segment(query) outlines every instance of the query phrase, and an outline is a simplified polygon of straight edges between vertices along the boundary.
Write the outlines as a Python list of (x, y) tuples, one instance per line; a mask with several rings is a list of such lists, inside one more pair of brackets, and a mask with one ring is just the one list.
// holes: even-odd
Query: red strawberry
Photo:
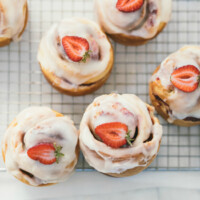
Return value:
[(62, 149), (62, 147), (60, 146), (56, 146), (55, 144), (49, 143), (41, 143), (28, 149), (27, 153), (28, 155), (31, 159), (39, 161), (41, 163), (46, 165), (50, 165), (56, 162), (58, 163), (60, 157), (65, 155), (60, 152)]
[(119, 11), (126, 12), (133, 12), (141, 8), (144, 2), (144, 0), (118, 0), (117, 5), (116, 3), (116, 7)]
[(90, 57), (89, 45), (88, 41), (84, 38), (79, 37), (75, 36), (65, 36), (64, 38), (63, 36), (62, 43), (63, 47), (67, 55), (71, 60), (75, 62), (79, 62), (81, 61), (86, 62), (87, 58)]
[(132, 140), (130, 138), (127, 125), (124, 124), (119, 122), (112, 122), (110, 123), (105, 123), (100, 125), (95, 128), (95, 132), (101, 139), (104, 143), (113, 148), (118, 148), (124, 145), (128, 142), (130, 145)]
[(200, 72), (195, 66), (191, 65), (187, 65), (179, 68), (175, 70), (174, 71), (171, 76), (171, 81), (174, 86), (179, 89), (185, 92), (191, 92), (195, 91), (198, 87), (199, 83)]

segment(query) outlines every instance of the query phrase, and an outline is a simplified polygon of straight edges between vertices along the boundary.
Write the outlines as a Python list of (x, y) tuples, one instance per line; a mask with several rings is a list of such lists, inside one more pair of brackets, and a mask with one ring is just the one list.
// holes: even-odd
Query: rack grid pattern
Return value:
[[(41, 73), (36, 59), (39, 42), (44, 32), (54, 23), (64, 18), (75, 16), (93, 19), (93, 0), (29, 0), (29, 20), (28, 25), (20, 43), (13, 43), (9, 46), (0, 49), (0, 125), (1, 128), (0, 141), (7, 126), (14, 118), (18, 112), (31, 105), (45, 105), (72, 117), (77, 127), (81, 119), (83, 113), (88, 104), (97, 96), (115, 91), (119, 93), (134, 93), (147, 102), (149, 102), (148, 89), (149, 78), (156, 67), (168, 54), (175, 51), (184, 45), (189, 44), (199, 44), (200, 21), (200, 0), (173, 0), (173, 11), (172, 20), (161, 34), (155, 39), (146, 45), (137, 47), (127, 47), (114, 43), (113, 44), (115, 51), (115, 64), (111, 76), (105, 85), (95, 93), (90, 95), (79, 97), (72, 97), (60, 94), (49, 85)], [(200, 127), (198, 126), (187, 128), (170, 125), (159, 117), (164, 129), (164, 133), (159, 154), (155, 160), (147, 170), (200, 170)], [(90, 166), (85, 162), (81, 154), (77, 167), (77, 170), (81, 171), (86, 170), (92, 170)], [(0, 160), (0, 171), (4, 172), (5, 170), (1, 157)]]

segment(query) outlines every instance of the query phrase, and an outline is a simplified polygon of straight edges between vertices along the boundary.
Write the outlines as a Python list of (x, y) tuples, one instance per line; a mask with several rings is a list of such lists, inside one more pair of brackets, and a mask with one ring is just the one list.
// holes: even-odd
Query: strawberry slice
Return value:
[(140, 9), (142, 6), (144, 2), (144, 0), (118, 0), (117, 5), (116, 3), (116, 7), (119, 11), (126, 12), (133, 12)]
[(75, 36), (65, 36), (64, 38), (63, 36), (62, 43), (63, 47), (66, 53), (69, 58), (70, 59), (75, 62), (79, 62), (81, 61), (86, 62), (87, 58), (90, 57), (89, 45), (88, 41), (84, 38), (79, 37)]
[[(131, 146), (131, 141), (134, 141), (130, 137), (127, 125), (119, 122), (113, 122), (109, 123), (105, 123), (100, 125), (95, 128), (95, 132), (105, 144), (113, 148), (118, 148), (126, 144), (128, 142)], [(127, 141), (128, 140), (130, 141)]]
[(41, 143), (28, 149), (27, 153), (28, 155), (31, 159), (36, 160), (43, 164), (48, 165), (50, 165), (56, 162), (58, 163), (61, 156), (64, 156), (64, 154), (60, 152), (62, 149), (62, 147), (60, 146), (56, 146), (56, 144), (48, 143)]
[(171, 76), (171, 81), (174, 86), (180, 90), (186, 92), (191, 92), (195, 91), (198, 87), (199, 83), (200, 72), (195, 66), (191, 65), (188, 65), (181, 67), (175, 70), (174, 71)]

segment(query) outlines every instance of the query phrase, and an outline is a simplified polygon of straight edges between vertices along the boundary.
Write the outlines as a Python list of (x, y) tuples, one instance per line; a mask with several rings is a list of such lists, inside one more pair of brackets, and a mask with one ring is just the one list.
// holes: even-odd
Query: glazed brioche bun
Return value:
[[(169, 106), (168, 101), (164, 101), (162, 100), (167, 99), (172, 91), (170, 89), (168, 90), (164, 88), (160, 81), (151, 81), (149, 85), (149, 93), (152, 104), (155, 108), (159, 115), (161, 115), (167, 122), (170, 117), (169, 114)], [(200, 121), (192, 121), (180, 119), (175, 119), (172, 123), (175, 125), (188, 127), (198, 125), (200, 124)], [(157, 73), (160, 68), (160, 66), (158, 66), (154, 72), (153, 75)]]
[[(58, 23), (52, 26), (49, 31), (45, 34), (40, 43), (38, 53), (38, 61), (40, 65), (41, 70), (48, 82), (56, 89), (60, 92), (68, 95), (75, 96), (85, 95), (93, 92), (99, 88), (105, 83), (109, 76), (112, 70), (114, 59), (114, 55), (112, 46), (108, 38), (98, 25), (94, 22), (88, 19), (74, 18), (70, 19), (65, 19)], [(83, 60), (79, 61), (74, 60), (68, 55), (78, 50), (72, 48), (72, 44), (70, 47), (70, 51), (64, 47), (65, 42), (69, 44), (68, 40), (79, 43), (75, 40), (80, 40), (84, 42), (88, 47), (89, 57), (88, 56), (84, 62)]]
[[(109, 95), (103, 95), (98, 97), (89, 105), (84, 114), (80, 124), (80, 132), (79, 139), (80, 147), (88, 164), (100, 172), (107, 175), (115, 177), (123, 177), (135, 175), (148, 167), (155, 158), (159, 150), (162, 136), (162, 127), (157, 119), (154, 115), (154, 108), (145, 103), (136, 96), (132, 94), (125, 94), (121, 95), (113, 93)], [(118, 133), (123, 135), (123, 129), (128, 135), (129, 141), (125, 141), (121, 146), (121, 138), (116, 137), (119, 129), (122, 132)]]
[[(78, 136), (78, 132), (74, 125), (73, 121), (59, 113), (46, 107), (29, 107), (20, 113), (9, 126), (2, 141), (2, 155), (7, 171), (20, 181), (28, 185), (38, 187), (53, 185), (66, 180), (73, 172), (78, 159), (79, 153)], [(44, 163), (34, 159), (28, 154), (29, 149), (37, 147), (37, 145), (54, 145), (54, 154), (58, 155), (57, 151), (63, 154), (61, 157), (56, 158), (56, 163)], [(33, 150), (38, 154), (39, 150)], [(46, 147), (40, 147), (40, 149)], [(62, 148), (59, 151), (58, 148)], [(48, 149), (46, 149), (47, 153)]]
[(99, 23), (103, 29), (114, 41), (127, 46), (135, 46), (142, 45), (155, 38), (158, 34), (162, 32), (162, 31), (168, 23), (171, 17), (172, 7), (172, 0), (152, 0), (140, 1), (141, 5), (136, 9), (132, 10), (131, 6), (126, 6), (129, 2), (122, 2), (114, 0), (106, 1), (108, 0), (95, 0), (95, 8), (97, 19)]
[[(28, 20), (28, 5), (27, 2), (24, 6), (23, 11), (25, 13), (25, 17), (24, 24), (22, 31), (18, 34), (18, 38), (20, 38), (25, 30)], [(0, 36), (0, 47), (3, 47), (9, 45), (13, 40), (14, 39), (10, 38), (2, 36), (1, 38)]]

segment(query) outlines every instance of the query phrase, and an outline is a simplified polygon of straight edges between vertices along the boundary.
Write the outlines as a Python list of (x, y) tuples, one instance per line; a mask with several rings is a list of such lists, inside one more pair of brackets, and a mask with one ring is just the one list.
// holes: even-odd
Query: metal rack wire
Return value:
[[(40, 71), (36, 58), (38, 45), (43, 33), (55, 22), (67, 17), (76, 16), (85, 17), (93, 19), (93, 0), (29, 0), (29, 22), (22, 39), (20, 43), (14, 43), (9, 46), (0, 49), (0, 125), (1, 129), (0, 140), (7, 126), (19, 111), (31, 105), (45, 105), (72, 117), (76, 125), (78, 126), (85, 108), (96, 96), (114, 91), (121, 93), (134, 93), (147, 102), (149, 102), (148, 91), (148, 82), (151, 74), (159, 63), (169, 54), (186, 44), (199, 44), (200, 20), (200, 0), (173, 0), (173, 15), (171, 21), (163, 32), (155, 39), (146, 45), (137, 47), (127, 47), (114, 43), (115, 55), (115, 65), (111, 76), (107, 82), (103, 87), (93, 94), (81, 97), (73, 97), (62, 95), (53, 89), (46, 81)], [(164, 133), (161, 148), (159, 154), (148, 170), (200, 170), (200, 126), (188, 128), (179, 127), (168, 124), (160, 118), (162, 124), (164, 128)], [(91, 169), (84, 159), (81, 155), (76, 169), (81, 171)], [(0, 158), (0, 171), (5, 171), (2, 160)]]

